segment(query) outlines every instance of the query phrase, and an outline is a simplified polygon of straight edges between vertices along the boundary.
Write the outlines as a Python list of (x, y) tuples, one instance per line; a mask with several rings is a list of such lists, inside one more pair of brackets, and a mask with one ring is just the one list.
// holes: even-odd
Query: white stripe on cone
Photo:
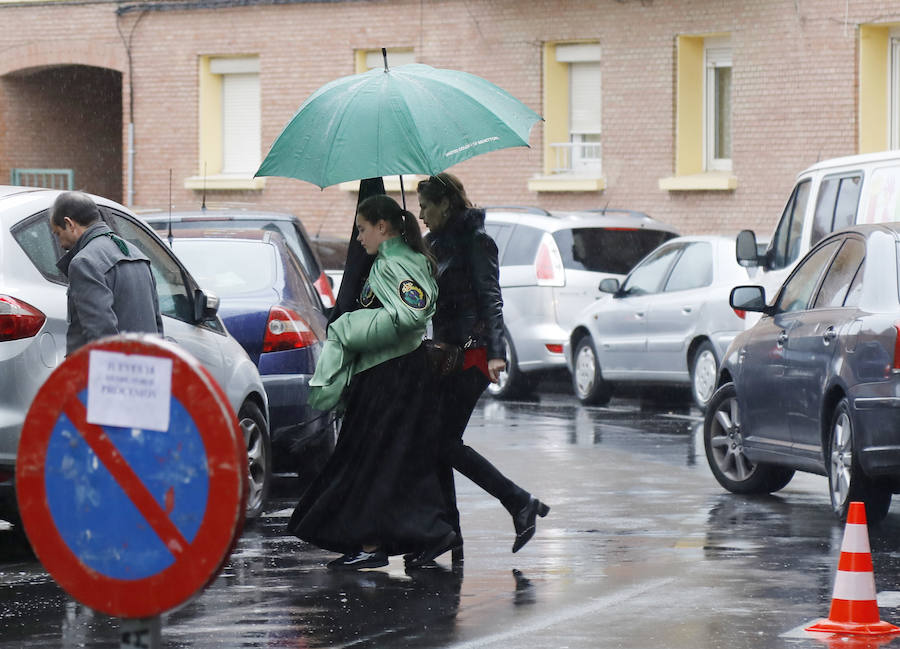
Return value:
[(841, 548), (841, 552), (862, 553), (870, 553), (868, 534), (866, 525), (858, 524), (847, 524), (845, 530)]
[(849, 572), (848, 571), (837, 571), (833, 595), (833, 599), (838, 599), (854, 601), (872, 601), (876, 600), (876, 594), (874, 576), (873, 572)]

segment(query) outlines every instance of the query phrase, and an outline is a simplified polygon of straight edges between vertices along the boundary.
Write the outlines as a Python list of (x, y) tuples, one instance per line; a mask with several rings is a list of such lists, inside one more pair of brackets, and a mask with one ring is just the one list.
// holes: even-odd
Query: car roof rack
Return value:
[(510, 206), (503, 205), (499, 206), (487, 206), (482, 209), (489, 210), (496, 210), (519, 211), (527, 212), (527, 213), (545, 216), (553, 216), (552, 213), (542, 208), (530, 206)]

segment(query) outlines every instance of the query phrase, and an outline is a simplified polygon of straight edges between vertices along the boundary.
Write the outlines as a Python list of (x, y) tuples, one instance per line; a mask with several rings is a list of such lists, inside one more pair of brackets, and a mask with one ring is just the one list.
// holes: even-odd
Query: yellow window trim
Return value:
[(703, 125), (704, 37), (680, 35), (677, 39), (676, 98), (675, 169), (675, 176), (703, 174)]
[(199, 145), (199, 167), (197, 171), (199, 176), (215, 176), (221, 173), (223, 152), (222, 140), (223, 122), (222, 89), (222, 76), (211, 72), (210, 63), (214, 56), (199, 56), (199, 108), (198, 121)]
[[(358, 49), (354, 51), (354, 60), (355, 70), (357, 74), (367, 72), (369, 69), (366, 64), (367, 55), (373, 53), (381, 54), (381, 48), (374, 48), (372, 49)], [(412, 47), (389, 47), (385, 48), (388, 56), (388, 65), (392, 68), (391, 57), (391, 53), (410, 53), (415, 51)]]
[(556, 55), (557, 42), (549, 42), (544, 44), (544, 54), (543, 58), (544, 66), (543, 121), (544, 137), (543, 173), (546, 177), (552, 174), (555, 156), (551, 144), (558, 142), (569, 142), (569, 65), (558, 61)]
[(675, 176), (659, 179), (659, 190), (670, 191), (734, 191), (737, 187), (737, 177), (728, 172), (716, 171), (695, 174)]
[(214, 191), (231, 190), (256, 191), (264, 189), (265, 185), (265, 178), (257, 177), (231, 176), (219, 174), (205, 177), (203, 175), (190, 177), (184, 180), (184, 188), (192, 190), (200, 190)]
[(568, 176), (561, 174), (553, 174), (530, 179), (527, 186), (529, 191), (542, 192), (596, 192), (606, 190), (606, 182), (605, 178), (599, 177), (578, 177)]
[[(415, 193), (418, 182), (427, 178), (425, 175), (403, 175), (403, 188), (406, 194)], [(383, 180), (386, 192), (401, 192), (400, 180), (399, 176), (385, 176)], [(353, 192), (358, 192), (360, 181), (355, 180), (340, 183), (339, 188), (344, 191)]]
[(890, 147), (888, 106), (890, 90), (889, 81), (889, 46), (891, 25), (859, 25), (859, 92), (858, 123), (859, 153), (868, 153), (886, 150)]

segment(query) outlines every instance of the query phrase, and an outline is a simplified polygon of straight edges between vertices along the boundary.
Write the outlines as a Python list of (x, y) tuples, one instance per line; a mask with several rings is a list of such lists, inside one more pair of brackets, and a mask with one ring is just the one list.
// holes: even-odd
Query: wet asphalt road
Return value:
[[(245, 530), (221, 576), (192, 602), (163, 617), (162, 648), (290, 647), (419, 648), (603, 648), (726, 649), (783, 647), (900, 648), (900, 636), (872, 642), (812, 637), (801, 629), (828, 612), (844, 526), (831, 517), (824, 477), (799, 475), (777, 496), (752, 498), (730, 495), (717, 486), (705, 462), (699, 412), (615, 399), (608, 408), (583, 408), (562, 389), (530, 402), (481, 401), (465, 438), (511, 477), (553, 507), (548, 518), (539, 520), (536, 537), (516, 555), (510, 553), (514, 528), (502, 507), (462, 477), (457, 482), (466, 556), (462, 569), (452, 569), (448, 555), (433, 569), (405, 572), (399, 556), (387, 568), (347, 574), (327, 572), (323, 564), (333, 556), (283, 534), (291, 499), (278, 499), (268, 515)], [(8, 532), (0, 531), (0, 648), (118, 648), (119, 621), (91, 611), (69, 599)], [(881, 618), (900, 625), (900, 500), (898, 496), (884, 525), (869, 530)]]

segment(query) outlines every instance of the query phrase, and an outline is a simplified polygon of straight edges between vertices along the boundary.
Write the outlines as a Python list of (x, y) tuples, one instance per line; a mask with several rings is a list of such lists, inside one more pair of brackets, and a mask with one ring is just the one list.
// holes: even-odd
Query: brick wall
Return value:
[[(900, 7), (892, 0), (821, 0), (797, 3), (792, 0), (602, 0), (493, 1), (433, 0), (388, 0), (377, 2), (308, 3), (209, 10), (132, 12), (117, 19), (112, 4), (0, 8), (0, 50), (18, 55), (17, 67), (28, 67), (28, 44), (39, 38), (46, 48), (33, 55), (34, 64), (65, 63), (69, 51), (82, 58), (107, 56), (123, 71), (123, 123), (128, 123), (128, 83), (134, 83), (135, 149), (135, 205), (163, 208), (169, 197), (169, 168), (174, 178), (173, 201), (177, 207), (199, 206), (200, 193), (182, 188), (184, 179), (198, 174), (197, 57), (201, 55), (259, 54), (265, 150), (306, 97), (324, 82), (353, 72), (353, 49), (413, 47), (419, 62), (473, 72), (498, 84), (540, 112), (542, 104), (541, 47), (546, 40), (591, 39), (601, 43), (603, 62), (603, 161), (608, 189), (593, 193), (537, 193), (527, 190), (527, 180), (542, 171), (542, 126), (533, 128), (531, 147), (490, 153), (453, 167), (476, 202), (483, 204), (530, 204), (548, 208), (621, 207), (642, 210), (677, 226), (684, 233), (733, 232), (748, 226), (767, 236), (777, 219), (798, 172), (816, 159), (856, 153), (857, 23), (900, 21)], [(675, 38), (679, 34), (708, 34), (730, 32), (733, 46), (733, 164), (739, 187), (734, 192), (669, 192), (658, 189), (658, 180), (674, 173)], [(336, 188), (321, 189), (294, 179), (268, 178), (263, 192), (210, 192), (207, 201), (243, 201), (290, 209), (301, 215), (310, 231), (346, 235), (351, 226), (355, 195)], [(21, 117), (27, 84), (0, 76), (0, 128)], [(0, 174), (13, 157), (42, 148), (32, 130), (25, 140), (0, 135)], [(129, 76), (116, 23), (131, 38), (133, 74)], [(83, 52), (87, 28), (103, 51)], [(56, 107), (49, 101), (32, 116), (43, 122)], [(121, 174), (125, 175), (126, 153), (122, 146)], [(415, 209), (414, 193), (406, 197)]]

